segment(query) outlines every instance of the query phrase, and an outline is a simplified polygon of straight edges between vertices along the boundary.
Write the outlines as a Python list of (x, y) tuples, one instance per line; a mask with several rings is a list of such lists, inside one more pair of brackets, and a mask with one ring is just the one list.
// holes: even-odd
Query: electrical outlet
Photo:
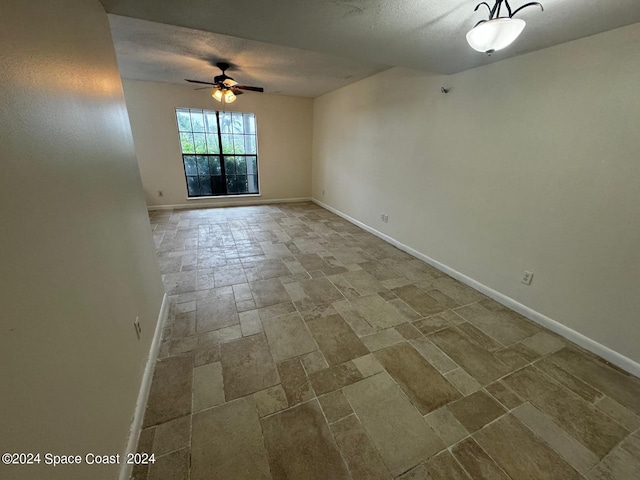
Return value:
[(159, 190), (158, 192), (158, 196), (161, 197), (163, 197), (163, 191)]
[(140, 339), (141, 335), (141, 327), (139, 319), (139, 317), (136, 317), (136, 319), (134, 322), (134, 328), (136, 332), (137, 338)]
[(387, 223), (388, 223), (389, 219), (389, 217), (386, 213), (384, 217), (384, 222)]
[(528, 285), (530, 285), (534, 274), (531, 272), (525, 270), (521, 279), (521, 283)]
[(325, 195), (325, 191), (323, 189), (322, 191), (322, 195), (324, 196)]

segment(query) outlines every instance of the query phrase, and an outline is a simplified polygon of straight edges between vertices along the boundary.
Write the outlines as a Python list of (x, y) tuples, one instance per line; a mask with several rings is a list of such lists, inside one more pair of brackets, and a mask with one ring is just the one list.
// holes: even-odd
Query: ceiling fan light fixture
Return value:
[(485, 53), (490, 53), (501, 50), (505, 48), (515, 41), (525, 28), (526, 24), (525, 20), (510, 18), (495, 18), (495, 19), (484, 22), (475, 27), (467, 33), (466, 38), (470, 46), (477, 51)]
[[(222, 71), (221, 75), (215, 76), (212, 82), (188, 79), (185, 79), (186, 82), (213, 86), (212, 87), (211, 96), (216, 100), (222, 103), (233, 103), (236, 99), (237, 95), (241, 94), (245, 91), (258, 92), (264, 92), (264, 88), (260, 87), (241, 85), (231, 77), (229, 77), (224, 73), (230, 66), (226, 63), (220, 62), (216, 64)], [(195, 90), (199, 90), (202, 88), (198, 88)]]
[(215, 86), (212, 93), (212, 97), (216, 100), (220, 102), (222, 101), (223, 95), (223, 93), (219, 88), (215, 88)]
[(224, 102), (227, 103), (233, 103), (236, 99), (236, 95), (230, 90), (226, 90), (224, 94)]

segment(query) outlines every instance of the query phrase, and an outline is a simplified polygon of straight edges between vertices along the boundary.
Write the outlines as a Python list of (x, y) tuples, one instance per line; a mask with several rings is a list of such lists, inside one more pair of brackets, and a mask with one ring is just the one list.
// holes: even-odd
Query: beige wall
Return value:
[[(640, 94), (640, 24), (634, 25), (447, 77), (395, 68), (314, 100), (313, 197), (499, 292), (636, 361), (640, 361), (640, 285), (638, 274), (640, 263)], [(524, 268), (535, 273), (531, 287), (519, 283)], [(389, 224), (380, 222), (380, 212), (389, 214)], [(452, 89), (447, 95), (440, 92), (441, 85)]]
[[(1, 311), (0, 325), (0, 451), (68, 454), (101, 453), (115, 455), (124, 451), (146, 361), (163, 295), (129, 124), (106, 15), (98, 0), (33, 1), (11, 0), (3, 3), (0, 19), (0, 42), (3, 46), (0, 61), (0, 179)], [(9, 467), (0, 465), (0, 478), (23, 479), (115, 479), (120, 466), (94, 466), (54, 467), (41, 466)], [(142, 340), (137, 341), (132, 323), (139, 315), (143, 330)]]
[[(220, 107), (220, 103), (211, 98), (210, 90), (193, 90), (198, 86), (188, 85), (183, 86), (159, 83), (123, 80), (125, 95), (146, 199), (149, 206), (168, 205), (186, 205), (191, 206), (242, 203), (276, 199), (309, 198), (311, 193), (311, 164), (312, 100), (307, 98), (251, 93), (244, 94), (228, 106), (226, 110), (248, 112), (256, 114), (258, 133), (258, 155), (261, 197), (241, 198), (224, 197), (217, 199), (188, 200), (175, 116), (175, 108), (182, 107), (214, 110)], [(163, 197), (158, 197), (158, 191), (163, 191)]]

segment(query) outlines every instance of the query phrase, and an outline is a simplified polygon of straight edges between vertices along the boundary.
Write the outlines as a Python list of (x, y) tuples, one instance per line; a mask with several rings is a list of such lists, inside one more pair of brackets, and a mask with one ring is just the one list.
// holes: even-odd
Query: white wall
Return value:
[[(313, 197), (493, 289), (634, 360), (640, 362), (640, 283), (638, 275), (640, 264), (640, 23), (627, 27), (447, 77), (394, 68), (314, 100)], [(524, 268), (535, 273), (531, 287), (519, 281)], [(389, 214), (389, 224), (380, 222), (380, 212)], [(447, 95), (440, 92), (441, 85), (452, 89)]]
[[(198, 86), (190, 85), (185, 86), (127, 80), (123, 80), (125, 94), (146, 200), (149, 206), (168, 205), (185, 205), (189, 206), (252, 203), (256, 201), (279, 199), (308, 198), (311, 194), (312, 100), (307, 98), (272, 95), (261, 93), (247, 93), (238, 98), (236, 102), (227, 106), (228, 111), (250, 112), (256, 114), (258, 134), (258, 156), (261, 197), (245, 198), (222, 197), (215, 199), (187, 199), (187, 191), (174, 110), (179, 107), (215, 110), (222, 106), (212, 98), (210, 90), (193, 90)], [(158, 197), (158, 191), (163, 191), (163, 197)]]
[[(0, 452), (32, 452), (64, 454), (123, 454), (163, 294), (125, 105), (107, 18), (98, 0), (29, 1), (11, 0), (3, 3), (0, 19), (0, 42), (3, 46), (0, 58), (0, 252), (0, 306)], [(0, 478), (13, 479), (115, 479), (120, 466), (53, 467), (42, 464), (22, 467), (0, 465)], [(144, 337), (137, 341), (133, 326), (136, 315), (141, 319)]]

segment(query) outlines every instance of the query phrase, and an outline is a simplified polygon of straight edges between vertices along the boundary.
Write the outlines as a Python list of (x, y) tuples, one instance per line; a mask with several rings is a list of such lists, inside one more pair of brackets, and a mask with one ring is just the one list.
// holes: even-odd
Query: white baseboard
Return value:
[(133, 465), (126, 464), (126, 454), (135, 452), (136, 450), (141, 431), (155, 366), (158, 355), (163, 330), (168, 316), (169, 308), (169, 303), (168, 296), (165, 292), (162, 302), (153, 338), (147, 359), (137, 400), (135, 411), (129, 433), (129, 437), (125, 454), (125, 459), (121, 464), (119, 480), (129, 480), (132, 473)]
[(312, 197), (313, 202), (352, 223), (419, 259), (427, 263), (513, 310), (544, 327), (556, 333), (637, 377), (640, 377), (640, 363), (633, 360), (560, 323), (529, 307), (487, 286), (416, 250), (330, 206)]
[(244, 199), (209, 202), (196, 202), (185, 204), (163, 205), (154, 205), (148, 206), (148, 211), (169, 210), (191, 209), (204, 208), (210, 208), (236, 206), (244, 206), (261, 205), (283, 203), (292, 203), (303, 202), (313, 200), (309, 197), (301, 197), (297, 198), (271, 199)]

